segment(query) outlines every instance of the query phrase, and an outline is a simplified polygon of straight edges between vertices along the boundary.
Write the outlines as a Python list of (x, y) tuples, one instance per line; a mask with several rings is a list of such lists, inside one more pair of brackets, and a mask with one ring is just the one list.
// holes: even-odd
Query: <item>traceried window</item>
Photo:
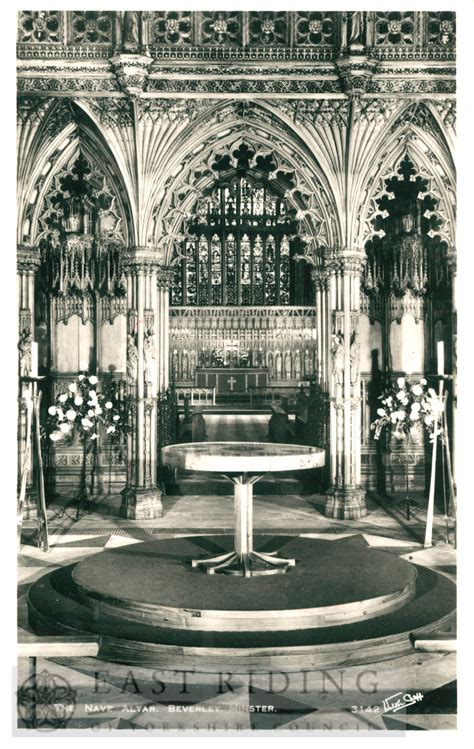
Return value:
[(283, 198), (276, 194), (269, 181), (247, 175), (219, 183), (191, 228), (191, 238), (186, 241), (185, 259), (177, 266), (171, 301), (175, 305), (207, 306), (212, 305), (274, 305), (305, 304), (305, 286), (299, 265), (291, 260), (295, 223), (294, 213)]

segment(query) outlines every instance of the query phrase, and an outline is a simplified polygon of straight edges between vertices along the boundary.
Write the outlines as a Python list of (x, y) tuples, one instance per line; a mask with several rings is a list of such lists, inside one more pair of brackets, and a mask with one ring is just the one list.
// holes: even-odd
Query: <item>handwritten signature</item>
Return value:
[(383, 712), (392, 712), (394, 713), (400, 710), (423, 700), (423, 694), (419, 692), (412, 694), (408, 693), (404, 693), (400, 691), (383, 700), (382, 709), (383, 707)]

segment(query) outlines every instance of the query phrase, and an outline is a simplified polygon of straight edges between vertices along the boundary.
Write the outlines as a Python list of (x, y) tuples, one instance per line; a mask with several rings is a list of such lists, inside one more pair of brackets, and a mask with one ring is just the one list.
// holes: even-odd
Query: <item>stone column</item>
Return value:
[[(40, 253), (38, 249), (27, 245), (20, 245), (17, 249), (17, 277), (18, 291), (17, 295), (19, 307), (18, 376), (29, 376), (32, 371), (32, 343), (34, 339), (34, 285), (35, 275), (40, 265)], [(33, 453), (31, 452), (27, 491), (23, 512), (24, 519), (36, 517), (37, 511), (33, 485)], [(19, 456), (18, 465), (21, 471), (22, 451), (26, 441), (26, 410), (23, 406), (22, 396), (25, 386), (20, 384), (19, 390), (20, 406), (18, 430), (19, 448)]]
[(330, 487), (327, 493), (326, 516), (343, 519), (355, 519), (366, 515), (365, 492), (361, 487), (360, 446), (361, 437), (360, 430), (360, 378), (359, 313), (360, 277), (365, 257), (363, 251), (345, 250), (327, 250), (325, 258), (325, 266), (328, 273), (328, 323), (329, 357), (330, 429), (331, 438), (330, 461)]
[(161, 390), (161, 370), (165, 348), (164, 339), (168, 332), (163, 323), (163, 271), (160, 262), (161, 256), (154, 248), (136, 247), (128, 252), (124, 261), (127, 272), (127, 298), (128, 314), (127, 337), (127, 384), (131, 407), (132, 429), (128, 439), (127, 486), (124, 491), (120, 514), (130, 519), (150, 519), (163, 516), (161, 493), (157, 485), (157, 419), (158, 397)]
[(174, 277), (174, 272), (168, 268), (160, 267), (157, 276), (158, 316), (159, 323), (158, 326), (158, 392), (163, 393), (167, 390), (169, 383), (169, 372), (170, 368), (169, 359), (169, 289)]
[(456, 429), (457, 380), (457, 296), (456, 292), (457, 280), (457, 257), (455, 248), (450, 248), (447, 253), (447, 261), (448, 271), (451, 281), (452, 304), (451, 319), (452, 353), (452, 375), (453, 375), (451, 392), (452, 396), (452, 403), (450, 404), (451, 412), (451, 433), (450, 433), (452, 452), (451, 459), (454, 485), (456, 485), (456, 476), (455, 465), (456, 451), (455, 447)]

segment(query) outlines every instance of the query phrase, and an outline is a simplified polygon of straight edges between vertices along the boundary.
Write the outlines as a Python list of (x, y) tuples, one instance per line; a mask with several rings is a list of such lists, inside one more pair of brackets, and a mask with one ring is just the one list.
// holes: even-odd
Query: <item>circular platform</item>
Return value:
[(413, 597), (415, 592), (416, 569), (404, 561), (383, 552), (369, 551), (364, 547), (354, 548), (344, 554), (337, 543), (305, 538), (264, 540), (257, 538), (256, 548), (267, 551), (277, 550), (296, 559), (296, 566), (285, 576), (279, 576), (263, 584), (256, 578), (247, 579), (222, 576), (216, 579), (191, 566), (193, 559), (232, 549), (231, 539), (198, 537), (156, 541), (114, 549), (92, 557), (77, 565), (72, 576), (82, 600), (92, 606), (97, 615), (107, 616), (119, 614), (126, 620), (181, 630), (199, 630), (220, 632), (297, 630), (339, 625), (371, 618), (395, 610)]
[(249, 578), (226, 576), (210, 576), (191, 566), (191, 559), (232, 549), (232, 537), (192, 537), (137, 543), (99, 553), (77, 564), (47, 574), (31, 586), (29, 593), (29, 618), (34, 630), (44, 633), (94, 632), (101, 636), (100, 658), (156, 667), (211, 669), (227, 667), (260, 670), (270, 666), (286, 669), (363, 662), (395, 656), (411, 650), (410, 632), (438, 627), (451, 618), (455, 603), (455, 587), (445, 576), (411, 564), (393, 554), (368, 548), (361, 537), (331, 541), (271, 536), (255, 538), (255, 548), (295, 557), (298, 563), (283, 576)]

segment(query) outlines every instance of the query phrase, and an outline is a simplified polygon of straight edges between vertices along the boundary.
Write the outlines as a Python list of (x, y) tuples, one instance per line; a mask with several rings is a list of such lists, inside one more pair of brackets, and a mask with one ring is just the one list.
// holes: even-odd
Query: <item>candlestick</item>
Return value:
[(437, 344), (437, 372), (439, 376), (444, 376), (444, 342), (440, 340)]
[(38, 343), (32, 340), (31, 347), (31, 366), (30, 377), (38, 377)]

